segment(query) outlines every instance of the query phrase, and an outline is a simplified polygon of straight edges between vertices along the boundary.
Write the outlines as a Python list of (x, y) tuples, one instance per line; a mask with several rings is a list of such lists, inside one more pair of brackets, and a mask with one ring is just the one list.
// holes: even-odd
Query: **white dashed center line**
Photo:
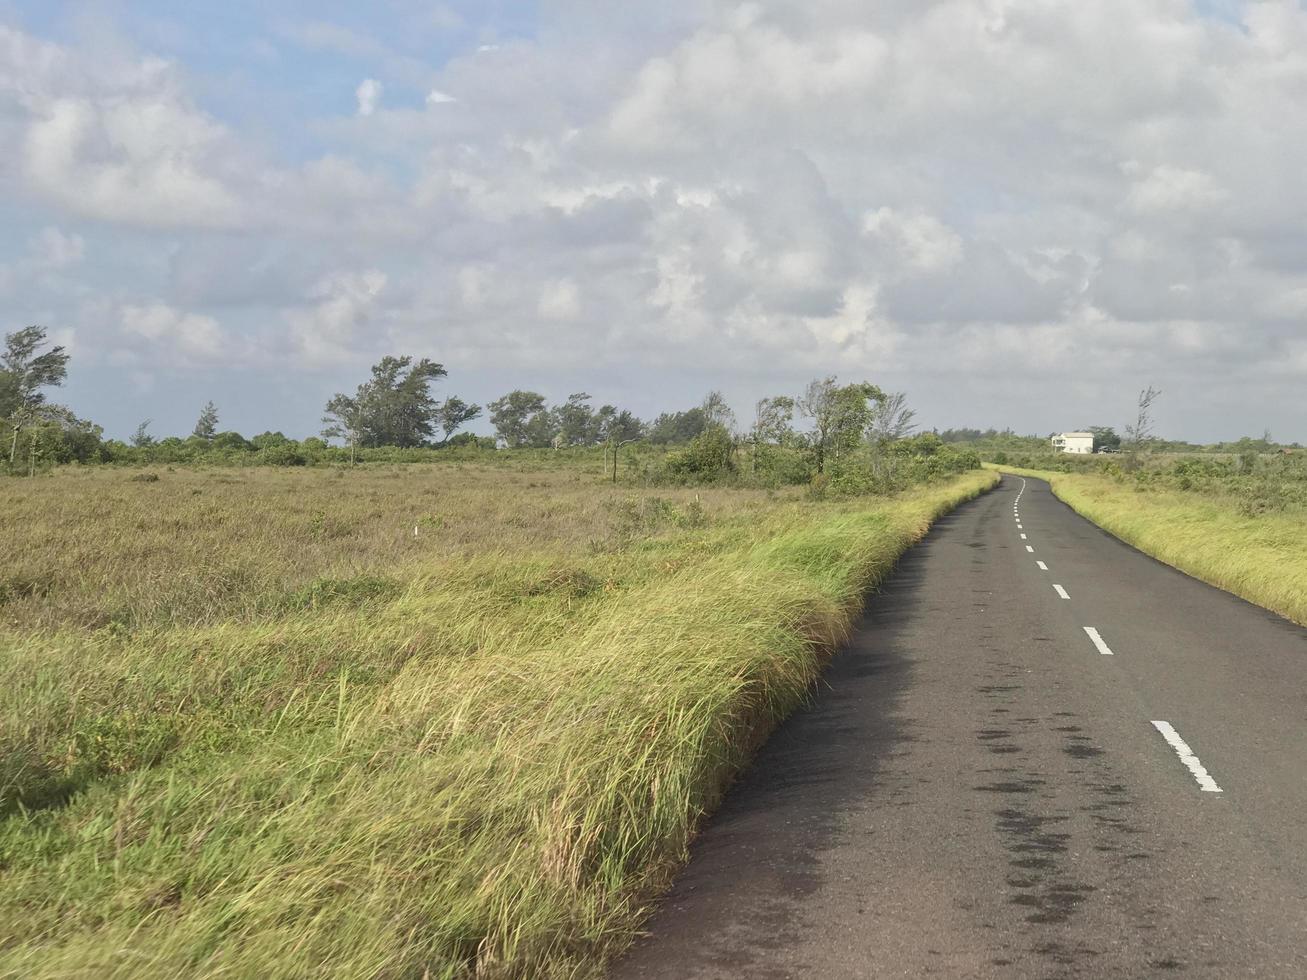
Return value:
[(1096, 628), (1092, 627), (1084, 627), (1084, 631), (1089, 637), (1100, 654), (1110, 656), (1115, 654), (1107, 645)]
[[(1182, 762), (1191, 772), (1202, 791), (1217, 793), (1223, 792), (1194, 753), (1169, 722), (1155, 719), (1152, 724), (1176, 753)], [(1095, 627), (1085, 626), (1083, 630), (1101, 655), (1114, 656), (1113, 652)], [(1024, 531), (1019, 512), (1019, 504), (1028, 482), (1022, 477), (1022, 487), (1014, 501), (1013, 512), (1018, 531)], [(1053, 584), (1053, 588), (1062, 600), (1070, 600), (1070, 595), (1061, 584)], [(1045, 562), (1036, 561), (1038, 568), (1046, 573), (1049, 569)], [(1027, 543), (1026, 548), (1028, 553), (1034, 553), (1035, 548)], [(1029, 537), (1023, 532), (1020, 536), (1023, 541)]]
[(1175, 751), (1185, 766), (1190, 770), (1201, 789), (1205, 792), (1219, 793), (1223, 792), (1187, 744), (1168, 721), (1153, 720), (1152, 724)]

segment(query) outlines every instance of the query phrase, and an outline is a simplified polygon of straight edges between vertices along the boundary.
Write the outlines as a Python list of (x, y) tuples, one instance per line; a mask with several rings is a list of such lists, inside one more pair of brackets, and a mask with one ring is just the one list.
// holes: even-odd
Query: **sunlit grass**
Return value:
[[(0, 974), (30, 977), (247, 976), (591, 976), (632, 937), (645, 907), (683, 857), (692, 828), (766, 732), (801, 702), (831, 649), (845, 636), (862, 596), (941, 512), (992, 484), (993, 474), (976, 473), (890, 501), (813, 502), (732, 491), (647, 498), (558, 474), (501, 483), (422, 472), (343, 477), (239, 474), (229, 490), (215, 491), (202, 474), (164, 474), (180, 491), (193, 484), (225, 504), (196, 517), (186, 493), (148, 498), (161, 484), (48, 486), (73, 529), (27, 537), (30, 569), (54, 568), (50, 590), (8, 601), (20, 614), (0, 637)], [(423, 514), (440, 514), (459, 537), (435, 545), (411, 531)], [(324, 546), (301, 529), (318, 512), (351, 528)], [(208, 536), (198, 544), (138, 526), (146, 519)], [(113, 497), (109, 506), (78, 509), (78, 492)], [(134, 564), (118, 563), (114, 552), (142, 535)], [(18, 512), (47, 519), (35, 499), (20, 502)], [(78, 563), (58, 553), (81, 533)]]

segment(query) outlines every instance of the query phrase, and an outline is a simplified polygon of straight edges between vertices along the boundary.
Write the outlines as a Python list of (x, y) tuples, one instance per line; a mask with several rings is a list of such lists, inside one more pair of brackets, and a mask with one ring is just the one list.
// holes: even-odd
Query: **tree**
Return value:
[(751, 470), (756, 473), (759, 456), (765, 446), (774, 444), (781, 445), (789, 441), (792, 436), (791, 425), (795, 408), (795, 400), (787, 396), (775, 396), (761, 399), (755, 404), (755, 419), (750, 431), (749, 439), (752, 446), (750, 458)]
[(393, 446), (409, 448), (425, 444), (434, 435), (439, 408), (430, 391), (430, 384), (448, 375), (443, 365), (424, 358), (416, 361), (410, 356), (397, 357), (388, 355), (372, 367), (370, 379), (360, 385), (353, 396), (338, 393), (328, 401), (325, 412), (323, 435), (346, 440), (352, 446)]
[(508, 448), (521, 448), (533, 445), (548, 446), (554, 433), (553, 413), (547, 409), (544, 396), (532, 391), (516, 390), (488, 404), (490, 420), (496, 431), (497, 438)]
[(824, 473), (828, 458), (835, 457), (854, 448), (861, 440), (872, 420), (873, 412), (869, 402), (883, 402), (886, 396), (877, 386), (865, 382), (839, 386), (834, 376), (811, 381), (798, 401), (799, 410), (814, 423), (812, 441), (818, 474)]
[(659, 445), (688, 442), (701, 434), (707, 426), (704, 409), (697, 407), (681, 412), (660, 414), (649, 427), (648, 437), (651, 442)]
[(1119, 450), (1122, 442), (1121, 437), (1115, 432), (1113, 427), (1091, 426), (1086, 430), (1093, 434), (1093, 448), (1095, 452), (1106, 450), (1114, 451)]
[(1135, 423), (1126, 426), (1126, 432), (1132, 451), (1137, 452), (1153, 439), (1153, 426), (1152, 405), (1162, 392), (1150, 386), (1140, 392), (1137, 403), (1137, 413)]
[(879, 444), (898, 441), (910, 434), (915, 427), (915, 411), (906, 407), (906, 394), (901, 392), (885, 393), (875, 400), (868, 429), (868, 437), (873, 444)]
[(720, 426), (728, 430), (733, 429), (736, 423), (736, 417), (723, 396), (719, 391), (714, 390), (709, 392), (705, 397), (700, 407), (703, 414), (705, 427)]
[(878, 387), (866, 382), (849, 384), (836, 389), (833, 405), (834, 409), (830, 444), (835, 457), (853, 451), (863, 440), (873, 423), (877, 406), (884, 403), (886, 396)]
[(601, 440), (609, 440), (619, 443), (629, 443), (643, 438), (645, 434), (645, 427), (642, 421), (628, 410), (620, 410), (604, 421), (600, 435)]
[(387, 355), (373, 367), (371, 379), (359, 388), (356, 398), (362, 418), (364, 444), (374, 446), (393, 446), (409, 448), (421, 445), (434, 434), (433, 426), (437, 405), (430, 393), (430, 383), (447, 376), (444, 366), (424, 358), (415, 362), (410, 356), (396, 357)]
[(46, 328), (39, 326), (30, 326), (5, 336), (5, 352), (0, 358), (0, 414), (8, 416), (25, 409), (31, 411), (46, 403), (42, 388), (61, 386), (66, 378), (69, 356), (61, 345), (40, 354), (36, 353), (46, 341)]
[(813, 422), (813, 444), (818, 474), (824, 472), (826, 456), (830, 440), (834, 412), (833, 408), (837, 386), (835, 376), (829, 376), (823, 379), (814, 379), (807, 387), (797, 403), (801, 413)]
[(533, 448), (557, 448), (557, 439), (559, 432), (556, 414), (553, 410), (547, 408), (530, 416), (527, 421), (526, 430), (526, 446)]
[(436, 422), (443, 435), (443, 441), (447, 443), (455, 431), (463, 425), (481, 416), (482, 410), (480, 406), (468, 403), (455, 396), (451, 396), (442, 403), (436, 414)]
[(219, 418), (217, 408), (213, 402), (209, 401), (205, 405), (194, 427), (192, 435), (207, 442), (211, 442), (216, 434)]
[(761, 399), (755, 405), (755, 418), (750, 434), (751, 440), (755, 446), (766, 444), (782, 444), (788, 440), (792, 433), (791, 426), (796, 406), (796, 400), (788, 396), (774, 396)]
[(25, 426), (45, 416), (46, 398), (41, 388), (61, 386), (66, 378), (69, 356), (62, 346), (55, 346), (43, 353), (36, 353), (46, 343), (46, 328), (39, 326), (30, 326), (5, 336), (5, 352), (0, 358), (0, 416), (6, 419), (11, 427), (10, 464), (14, 464), (19, 432)]
[(577, 446), (591, 444), (597, 435), (597, 428), (595, 414), (588, 405), (591, 396), (583, 391), (569, 396), (566, 402), (554, 411), (560, 436), (563, 444)]
[(589, 436), (588, 444), (595, 444), (609, 439), (614, 421), (619, 414), (616, 407), (606, 403), (593, 413)]
[(362, 438), (362, 414), (357, 400), (343, 394), (337, 394), (328, 401), (323, 419), (324, 427), (321, 434), (327, 439), (337, 438), (347, 443), (350, 448), (350, 461), (352, 466), (356, 461), (357, 448)]
[(154, 445), (155, 441), (154, 437), (149, 434), (147, 430), (152, 423), (152, 419), (144, 419), (137, 427), (135, 431), (129, 440), (132, 446), (139, 448), (147, 448)]

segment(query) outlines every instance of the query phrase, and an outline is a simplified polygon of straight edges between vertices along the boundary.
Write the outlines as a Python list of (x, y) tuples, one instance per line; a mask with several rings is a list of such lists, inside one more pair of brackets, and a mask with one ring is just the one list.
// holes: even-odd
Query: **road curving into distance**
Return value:
[(1058, 501), (1042, 481), (1005, 475), (1001, 487), (940, 520), (873, 599), (851, 645), (835, 659), (815, 700), (776, 732), (695, 843), (690, 864), (648, 926), (648, 936), (612, 970), (616, 978), (961, 977), (1307, 977), (1307, 631), (1155, 561), (1114, 539)]

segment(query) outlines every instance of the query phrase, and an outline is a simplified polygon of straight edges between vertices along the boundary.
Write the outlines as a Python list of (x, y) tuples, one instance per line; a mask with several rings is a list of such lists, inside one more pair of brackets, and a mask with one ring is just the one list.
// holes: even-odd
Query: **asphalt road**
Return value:
[(777, 731), (696, 842), (690, 864), (648, 927), (649, 937), (613, 970), (617, 978), (960, 977), (1307, 977), (1307, 630), (1178, 573), (1115, 540), (1056, 500), (1043, 482), (1006, 476), (1000, 487), (942, 520), (870, 603), (854, 643), (835, 659), (813, 704)]

